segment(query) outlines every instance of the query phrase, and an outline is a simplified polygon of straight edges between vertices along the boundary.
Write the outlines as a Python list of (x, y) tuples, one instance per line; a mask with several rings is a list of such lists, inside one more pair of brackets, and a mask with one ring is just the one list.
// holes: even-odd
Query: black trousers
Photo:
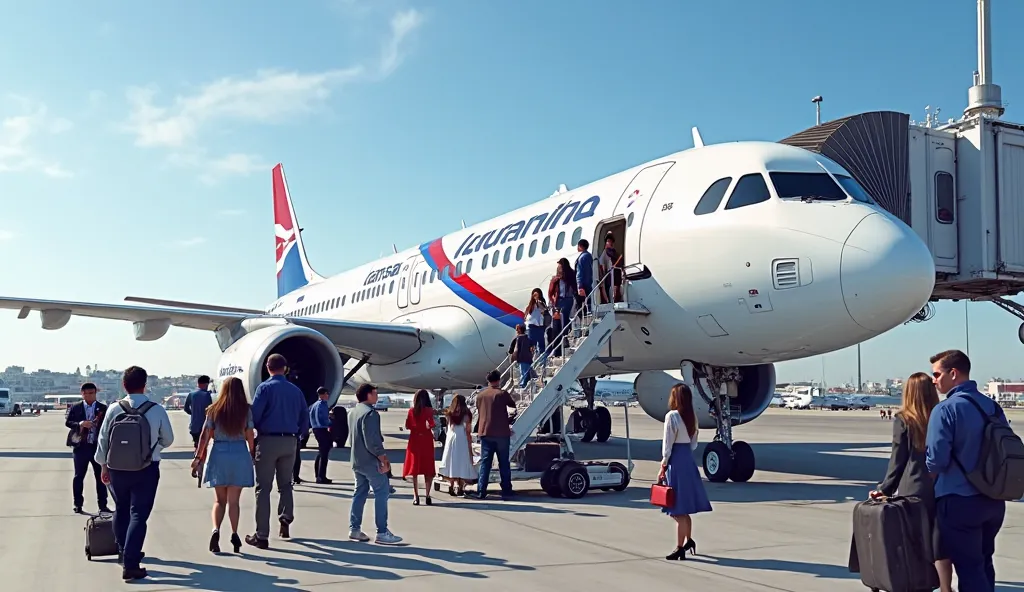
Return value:
[(318, 480), (326, 479), (327, 475), (327, 467), (329, 456), (333, 443), (329, 428), (315, 428), (312, 430), (318, 446), (318, 453), (315, 459), (315, 463), (314, 467), (315, 473), (315, 478)]
[(91, 464), (95, 482), (98, 505), (102, 507), (107, 507), (108, 490), (101, 480), (101, 466), (93, 460), (97, 449), (95, 444), (82, 443), (81, 445), (72, 449), (74, 465), (73, 492), (74, 506), (80, 509), (84, 503), (84, 498), (83, 494), (85, 477)]

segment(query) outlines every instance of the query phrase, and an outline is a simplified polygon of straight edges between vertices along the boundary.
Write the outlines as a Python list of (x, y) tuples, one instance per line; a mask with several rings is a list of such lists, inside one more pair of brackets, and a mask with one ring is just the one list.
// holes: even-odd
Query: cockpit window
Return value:
[(729, 210), (764, 202), (770, 200), (770, 193), (762, 175), (759, 173), (745, 175), (740, 178), (728, 201), (725, 209)]
[(702, 215), (711, 213), (716, 211), (720, 205), (732, 180), (731, 176), (715, 181), (705, 192), (698, 202), (694, 209), (694, 215)]
[(874, 203), (874, 201), (869, 194), (856, 180), (851, 177), (843, 175), (836, 175), (836, 177), (847, 193), (851, 195), (854, 200), (865, 203)]
[(797, 198), (807, 201), (841, 201), (847, 199), (847, 195), (839, 185), (825, 172), (815, 173), (773, 172), (769, 174), (777, 193), (781, 199), (793, 199)]

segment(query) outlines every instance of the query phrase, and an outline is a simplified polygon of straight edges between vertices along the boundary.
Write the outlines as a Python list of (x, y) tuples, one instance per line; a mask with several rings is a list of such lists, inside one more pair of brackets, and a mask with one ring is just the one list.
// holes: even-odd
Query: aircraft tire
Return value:
[(727, 481), (732, 471), (733, 460), (731, 452), (725, 444), (719, 441), (713, 441), (706, 446), (703, 455), (703, 470), (706, 478), (711, 482), (723, 482)]
[(606, 407), (596, 407), (594, 411), (596, 419), (596, 438), (598, 442), (605, 442), (610, 438), (612, 426), (612, 418), (609, 411)]
[(735, 441), (733, 444), (733, 462), (729, 478), (734, 482), (746, 482), (750, 480), (755, 472), (756, 462), (754, 452), (749, 444), (743, 441)]
[(1024, 344), (1024, 323), (1023, 323), (1019, 326), (1018, 331), (1018, 338), (1021, 343)]
[(579, 426), (582, 432), (581, 441), (587, 443), (593, 441), (598, 431), (599, 422), (597, 413), (593, 410), (584, 408), (580, 410), (581, 413)]

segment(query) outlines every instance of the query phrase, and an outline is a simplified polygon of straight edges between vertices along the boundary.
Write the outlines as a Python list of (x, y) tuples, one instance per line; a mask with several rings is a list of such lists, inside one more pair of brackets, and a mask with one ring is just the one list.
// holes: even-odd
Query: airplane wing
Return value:
[[(0, 297), (0, 309), (19, 310), (18, 319), (27, 318), (32, 311), (40, 311), (43, 329), (55, 330), (62, 328), (72, 316), (78, 316), (136, 322), (164, 320), (172, 326), (210, 331), (214, 331), (223, 326), (246, 319), (259, 318), (265, 315), (221, 310), (205, 310), (171, 307), (143, 306)], [(419, 350), (422, 344), (419, 330), (415, 326), (302, 317), (288, 317), (287, 322), (319, 331), (333, 343), (341, 353), (360, 359), (367, 357), (367, 362), (374, 364), (388, 364), (404, 359)]]

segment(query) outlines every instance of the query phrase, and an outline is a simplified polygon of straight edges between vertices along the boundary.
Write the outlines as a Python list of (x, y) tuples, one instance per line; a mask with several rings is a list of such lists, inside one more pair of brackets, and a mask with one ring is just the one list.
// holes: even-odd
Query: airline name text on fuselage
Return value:
[[(560, 204), (550, 213), (540, 213), (528, 219), (521, 220), (498, 229), (491, 230), (481, 235), (471, 233), (463, 242), (455, 252), (452, 258), (455, 259), (508, 243), (515, 243), (542, 232), (546, 233), (554, 229), (558, 224), (560, 219), (563, 226), (567, 225), (571, 222), (577, 222), (593, 216), (600, 202), (600, 197), (595, 195), (583, 201), (571, 201)], [(531, 225), (534, 229), (531, 235), (530, 231)]]
[(401, 263), (396, 263), (386, 267), (374, 270), (370, 272), (364, 282), (364, 286), (374, 283), (378, 281), (396, 276), (399, 272), (401, 268)]

